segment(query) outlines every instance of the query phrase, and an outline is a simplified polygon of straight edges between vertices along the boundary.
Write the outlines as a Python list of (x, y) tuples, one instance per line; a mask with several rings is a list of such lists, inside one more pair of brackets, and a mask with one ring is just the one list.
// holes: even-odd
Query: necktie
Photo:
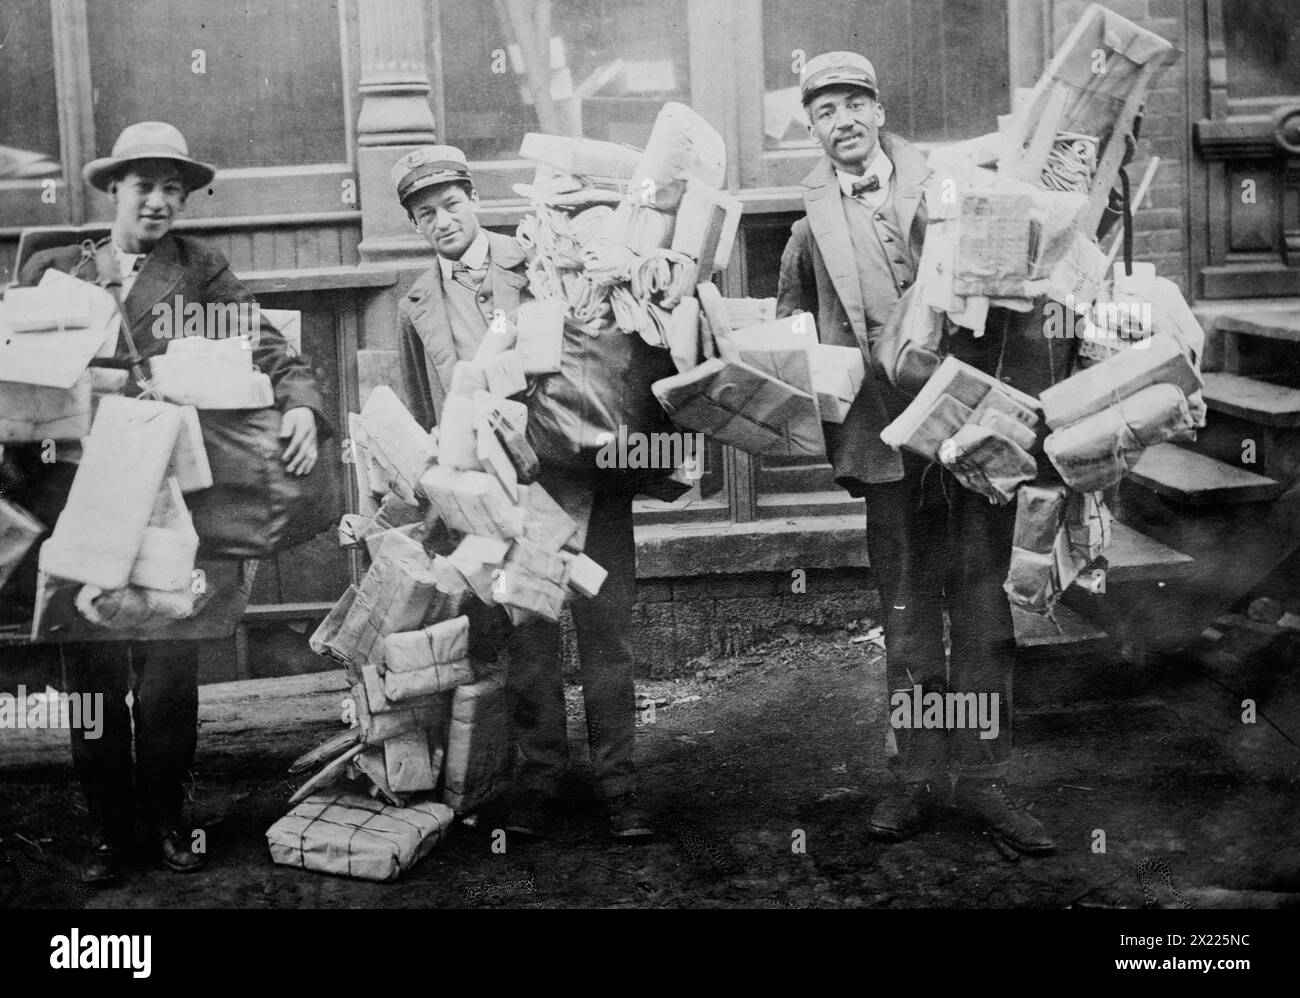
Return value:
[(141, 254), (135, 258), (132, 269), (132, 273), (138, 273), (143, 267), (145, 260), (145, 255)]
[(851, 188), (852, 195), (856, 197), (860, 196), (865, 193), (870, 193), (878, 191), (881, 187), (879, 176), (875, 174), (871, 174), (863, 179), (852, 183)]
[(452, 277), (459, 283), (472, 290), (477, 290), (486, 276), (487, 270), (487, 265), (477, 268), (470, 268), (458, 260), (453, 266)]

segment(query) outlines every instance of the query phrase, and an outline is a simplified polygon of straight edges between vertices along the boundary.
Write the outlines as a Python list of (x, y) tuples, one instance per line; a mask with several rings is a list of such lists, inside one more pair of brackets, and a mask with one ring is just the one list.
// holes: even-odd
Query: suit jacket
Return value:
[[(826, 340), (825, 330), (835, 328), (851, 333), (862, 351), (868, 371), (843, 425), (824, 424), (827, 448), (837, 482), (853, 495), (861, 495), (864, 484), (895, 481), (904, 477), (901, 456), (879, 440), (879, 432), (906, 406), (908, 399), (890, 385), (882, 370), (873, 366), (870, 347), (882, 326), (868, 324), (858, 270), (835, 168), (830, 159), (824, 156), (802, 182), (806, 217), (796, 222), (782, 258), (778, 290), (777, 314), (780, 318), (802, 310), (814, 315), (820, 339)], [(893, 202), (901, 230), (907, 235), (913, 258), (919, 262), (927, 220), (921, 195), (930, 171), (921, 152), (894, 134), (880, 133), (879, 142), (894, 166)]]
[[(183, 303), (254, 303), (254, 297), (231, 271), (229, 263), (221, 253), (188, 236), (169, 233), (158, 242), (147, 257), (122, 305), (136, 350), (144, 360), (165, 351), (168, 340), (154, 335), (154, 306), (159, 303), (173, 304), (179, 294)], [(330, 433), (324, 403), (316, 380), (305, 358), (291, 356), (282, 335), (263, 317), (253, 355), (254, 363), (271, 378), (277, 407), (281, 412), (304, 405), (313, 410), (321, 437)], [(36, 285), (48, 268), (74, 274), (85, 280), (103, 283), (93, 258), (78, 269), (82, 256), (80, 245), (38, 251), (20, 271), (20, 284)], [(129, 355), (120, 339), (111, 366), (128, 367)]]
[[(418, 423), (427, 430), (437, 423), (450, 388), (452, 371), (457, 361), (449, 313), (443, 290), (441, 267), (436, 265), (418, 279), (399, 303), (399, 359), (404, 400)], [(498, 309), (511, 317), (522, 302), (528, 300), (525, 253), (513, 238), (487, 231), (489, 246), (489, 267), (479, 294), (490, 296), (493, 310)]]

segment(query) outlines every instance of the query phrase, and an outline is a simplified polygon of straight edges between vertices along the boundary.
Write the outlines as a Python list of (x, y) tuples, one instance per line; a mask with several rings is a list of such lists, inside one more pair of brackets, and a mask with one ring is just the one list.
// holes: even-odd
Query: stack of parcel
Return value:
[[(567, 598), (596, 596), (607, 573), (582, 552), (597, 476), (626, 476), (641, 491), (674, 487), (670, 469), (605, 468), (597, 458), (606, 442), (622, 433), (654, 433), (672, 429), (650, 391), (651, 382), (698, 362), (701, 323), (697, 279), (726, 264), (737, 230), (741, 205), (721, 192), (726, 159), (721, 137), (688, 107), (669, 103), (660, 112), (644, 153), (609, 143), (548, 135), (526, 135), (520, 154), (538, 163), (533, 183), (517, 188), (532, 204), (516, 235), (527, 256), (530, 300), (514, 316), (496, 315), (473, 359), (457, 362), (440, 424), (425, 434), (390, 388), (377, 387), (350, 421), (350, 459), (358, 485), (358, 511), (339, 524), (340, 544), (362, 548), (369, 565), (362, 581), (346, 591), (310, 640), (313, 649), (345, 667), (354, 711), (349, 730), (298, 761), (296, 772), (321, 767), (294, 795), (291, 811), (266, 833), (275, 862), (344, 875), (382, 879), (398, 876), (436, 845), (456, 814), (469, 817), (502, 787), (510, 765), (503, 665), (472, 653), (483, 607), (501, 607), (514, 624), (538, 617), (558, 622)], [(537, 478), (542, 467), (571, 472), (547, 477), (547, 488)], [(331, 788), (344, 777), (355, 781), (352, 789)]]
[[(219, 511), (196, 524), (188, 504), (197, 492), (211, 498), (214, 482), (202, 424), (211, 411), (272, 412), (270, 379), (252, 366), (249, 339), (241, 333), (219, 341), (199, 336), (175, 340), (132, 372), (110, 364), (122, 334), (118, 308), (109, 291), (51, 268), (35, 288), (9, 287), (0, 308), (0, 609), (0, 640), (10, 643), (197, 638), (230, 634), (251, 590), (255, 561), (234, 556), (207, 528), (224, 520)], [(144, 392), (130, 396), (132, 376)]]

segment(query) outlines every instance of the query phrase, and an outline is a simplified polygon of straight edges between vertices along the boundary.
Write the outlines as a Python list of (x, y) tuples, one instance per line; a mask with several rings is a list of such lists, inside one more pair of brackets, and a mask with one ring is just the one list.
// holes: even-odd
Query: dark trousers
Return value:
[[(1003, 587), (1009, 565), (1015, 515), (1015, 504), (996, 506), (961, 485), (941, 466), (905, 453), (905, 477), (897, 482), (869, 486), (866, 493), (868, 556), (879, 581), (883, 608), (889, 692), (939, 692), (999, 694), (998, 737), (981, 740), (979, 728), (893, 728), (899, 752), (894, 760), (898, 776), (908, 782), (935, 781), (948, 772), (975, 778), (1003, 779), (1011, 740), (1011, 692), (1015, 645), (1009, 606)], [(944, 609), (950, 621), (950, 657), (944, 655)]]
[[(136, 809), (151, 835), (181, 828), (184, 780), (191, 766), (197, 743), (198, 696), (197, 683), (198, 645), (192, 641), (130, 643), (120, 642), (69, 644), (63, 647), (70, 691), (103, 694), (103, 726), (100, 738), (87, 738), (85, 731), (73, 728), (71, 742), (74, 764), (92, 816), (106, 839), (123, 844), (131, 837)], [(134, 695), (130, 708), (125, 701), (128, 689)], [(132, 760), (132, 724), (135, 752)]]
[[(570, 603), (575, 626), (582, 680), (591, 764), (599, 795), (605, 799), (636, 789), (633, 755), (635, 728), (634, 659), (632, 637), (632, 613), (636, 592), (635, 557), (632, 517), (632, 496), (626, 492), (596, 493), (583, 551), (609, 573), (598, 595), (592, 599), (574, 595)], [(554, 794), (569, 759), (562, 669), (561, 626), (539, 620), (510, 630), (510, 666), (507, 683), (512, 700), (513, 728), (517, 752), (515, 783), (522, 788)]]

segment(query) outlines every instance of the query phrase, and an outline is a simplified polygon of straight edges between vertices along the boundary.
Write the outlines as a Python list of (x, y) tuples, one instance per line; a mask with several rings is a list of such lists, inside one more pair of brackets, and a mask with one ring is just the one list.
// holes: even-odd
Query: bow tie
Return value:
[(879, 175), (872, 174), (859, 181), (856, 181), (851, 184), (851, 192), (854, 197), (858, 197), (865, 193), (870, 193), (878, 191), (881, 186)]

